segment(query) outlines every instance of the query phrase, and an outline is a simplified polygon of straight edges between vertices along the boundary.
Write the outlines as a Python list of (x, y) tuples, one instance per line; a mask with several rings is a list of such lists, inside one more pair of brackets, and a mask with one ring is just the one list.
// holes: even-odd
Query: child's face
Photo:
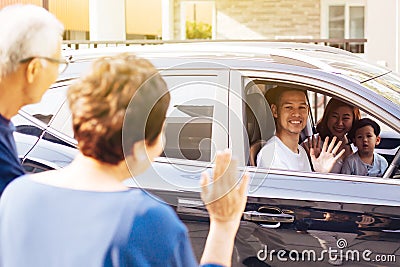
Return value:
[(369, 125), (367, 125), (363, 127), (357, 130), (356, 130), (354, 142), (358, 149), (359, 153), (365, 154), (369, 154), (374, 152), (374, 147), (380, 143), (380, 137), (375, 135), (373, 127)]

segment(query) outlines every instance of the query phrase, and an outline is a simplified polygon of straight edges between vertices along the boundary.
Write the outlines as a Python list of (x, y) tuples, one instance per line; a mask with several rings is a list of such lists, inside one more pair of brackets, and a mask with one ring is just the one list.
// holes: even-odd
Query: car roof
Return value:
[(113, 55), (119, 53), (128, 52), (137, 54), (146, 57), (169, 57), (190, 58), (228, 59), (235, 58), (256, 61), (264, 61), (324, 70), (330, 72), (343, 74), (359, 81), (360, 82), (391, 72), (389, 69), (371, 64), (355, 54), (349, 52), (341, 49), (321, 45), (311, 44), (290, 43), (288, 42), (236, 41), (238, 42), (205, 42), (183, 43), (166, 43), (151, 45), (141, 45), (137, 44), (128, 46), (82, 49), (64, 51), (64, 54), (73, 62), (94, 59), (101, 56)]
[[(360, 56), (341, 49), (314, 44), (304, 44), (285, 42), (245, 41), (224, 41), (220, 42), (188, 42), (182, 43), (138, 44), (126, 46), (95, 48), (72, 50), (64, 50), (63, 54), (73, 63), (85, 62), (89, 64), (94, 59), (105, 56), (110, 56), (120, 53), (132, 53), (150, 60), (157, 68), (162, 69), (174, 67), (175, 68), (227, 68), (239, 70), (263, 70), (273, 67), (277, 67), (304, 72), (322, 71), (328, 74), (356, 83), (360, 85), (377, 78), (390, 79), (389, 92), (378, 92), (397, 105), (400, 100), (400, 93), (397, 87), (400, 83), (400, 79), (391, 70), (368, 62)], [(69, 79), (79, 74), (79, 69), (74, 70), (74, 64), (70, 64), (70, 70), (60, 76), (58, 80)], [(381, 90), (372, 87), (367, 90)], [(363, 87), (370, 87), (368, 84)], [(386, 81), (380, 82), (386, 84)]]

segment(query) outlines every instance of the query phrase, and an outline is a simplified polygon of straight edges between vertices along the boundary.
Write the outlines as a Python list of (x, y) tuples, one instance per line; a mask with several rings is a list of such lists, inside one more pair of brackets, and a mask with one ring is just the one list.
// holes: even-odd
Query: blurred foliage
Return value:
[(212, 37), (212, 27), (210, 24), (201, 22), (190, 21), (186, 21), (186, 39), (211, 39)]

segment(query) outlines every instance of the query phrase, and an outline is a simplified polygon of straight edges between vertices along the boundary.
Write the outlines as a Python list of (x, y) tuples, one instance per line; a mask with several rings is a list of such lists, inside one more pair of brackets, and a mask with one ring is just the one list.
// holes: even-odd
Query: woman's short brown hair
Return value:
[(147, 144), (152, 145), (161, 132), (170, 100), (170, 96), (165, 82), (152, 64), (147, 60), (128, 54), (121, 54), (116, 56), (101, 58), (95, 61), (90, 73), (71, 86), (68, 92), (68, 99), (73, 119), (73, 130), (80, 150), (84, 155), (109, 164), (117, 164), (124, 159), (124, 155), (131, 155), (133, 144), (138, 141), (145, 140)]

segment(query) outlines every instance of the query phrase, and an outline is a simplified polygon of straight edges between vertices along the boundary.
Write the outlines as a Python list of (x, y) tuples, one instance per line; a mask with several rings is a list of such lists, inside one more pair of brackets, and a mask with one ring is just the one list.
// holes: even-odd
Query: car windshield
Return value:
[(309, 55), (313, 55), (317, 54), (319, 59), (326, 64), (338, 70), (342, 74), (360, 82), (360, 84), (377, 93), (383, 96), (397, 105), (400, 105), (400, 77), (389, 69), (376, 65), (370, 63), (361, 58), (344, 54), (337, 54), (314, 51), (301, 51), (302, 54)]
[(363, 85), (376, 92), (383, 96), (394, 103), (398, 105), (400, 105), (400, 77), (397, 75), (393, 73), (388, 73), (388, 74), (381, 76), (369, 81), (363, 83)]

